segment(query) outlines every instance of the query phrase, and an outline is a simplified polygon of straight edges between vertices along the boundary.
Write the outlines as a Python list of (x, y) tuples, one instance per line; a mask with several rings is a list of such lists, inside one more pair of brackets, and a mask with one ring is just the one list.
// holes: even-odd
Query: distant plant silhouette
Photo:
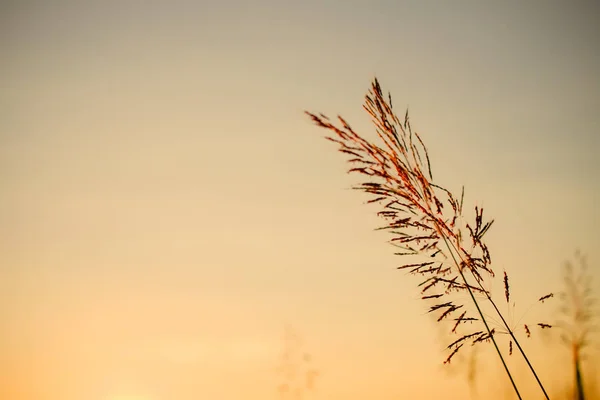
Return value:
[(289, 399), (300, 400), (304, 398), (305, 393), (314, 390), (315, 381), (319, 373), (312, 365), (312, 356), (302, 349), (303, 342), (299, 336), (290, 326), (285, 327), (284, 342), (284, 348), (277, 371), (282, 381), (278, 388), (278, 392), (281, 399)]
[[(451, 321), (450, 333), (459, 337), (447, 346), (448, 355), (444, 363), (449, 363), (454, 355), (466, 344), (476, 345), (486, 342), (492, 343), (519, 399), (521, 396), (496, 340), (496, 334), (503, 333), (508, 334), (510, 354), (514, 344), (524, 358), (546, 398), (546, 391), (515, 335), (517, 328), (509, 325), (493, 299), (488, 284), (495, 274), (491, 266), (490, 251), (482, 239), (494, 221), (484, 221), (483, 209), (475, 206), (475, 223), (466, 223), (463, 213), (464, 188), (459, 198), (434, 182), (429, 156), (420, 135), (412, 131), (407, 112), (402, 122), (393, 111), (391, 95), (384, 96), (378, 80), (374, 79), (365, 101), (364, 108), (371, 117), (383, 146), (376, 145), (354, 131), (343, 117), (338, 116), (339, 126), (331, 122), (325, 115), (306, 112), (315, 124), (335, 133), (325, 138), (339, 145), (339, 151), (349, 156), (350, 171), (364, 175), (368, 179), (354, 188), (373, 196), (368, 202), (383, 206), (377, 214), (387, 222), (381, 229), (392, 234), (391, 243), (400, 250), (394, 254), (412, 257), (411, 261), (397, 268), (420, 277), (421, 298), (432, 303), (428, 310), (438, 315), (437, 322)], [(485, 305), (489, 306), (499, 322), (498, 330), (490, 324), (495, 320), (481, 308)], [(504, 273), (505, 298), (508, 303), (510, 295), (508, 276)], [(532, 332), (527, 324), (522, 327), (528, 337)], [(539, 329), (551, 328), (549, 324), (537, 323)], [(540, 297), (542, 303), (552, 294)], [(467, 301), (456, 295), (467, 294)]]
[(564, 280), (565, 288), (560, 294), (561, 306), (560, 310), (562, 318), (556, 325), (561, 329), (561, 340), (569, 347), (572, 357), (575, 384), (574, 389), (574, 399), (585, 400), (582, 365), (583, 353), (590, 344), (595, 330), (594, 322), (596, 317), (595, 311), (596, 301), (593, 297), (591, 278), (588, 273), (587, 259), (577, 250), (574, 256), (574, 262), (566, 261), (564, 268)]

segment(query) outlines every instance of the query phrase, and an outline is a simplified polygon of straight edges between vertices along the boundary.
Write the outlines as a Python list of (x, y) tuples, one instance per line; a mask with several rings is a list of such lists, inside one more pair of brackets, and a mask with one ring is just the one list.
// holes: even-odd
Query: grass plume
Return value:
[(560, 310), (562, 317), (558, 324), (561, 331), (561, 339), (571, 352), (574, 372), (575, 388), (575, 398), (579, 400), (585, 400), (583, 379), (582, 362), (583, 354), (592, 341), (592, 335), (596, 332), (597, 328), (594, 324), (596, 316), (596, 300), (593, 295), (590, 277), (587, 270), (587, 260), (578, 250), (575, 254), (575, 262), (567, 261), (564, 268), (564, 278), (565, 290), (560, 294), (561, 304)]
[[(509, 325), (493, 299), (486, 283), (496, 276), (492, 268), (490, 252), (483, 239), (494, 222), (485, 218), (483, 208), (475, 206), (475, 220), (467, 223), (463, 213), (464, 187), (459, 197), (434, 181), (430, 159), (424, 142), (419, 134), (412, 129), (407, 111), (402, 120), (393, 112), (391, 94), (385, 96), (377, 79), (374, 80), (362, 106), (370, 116), (381, 144), (375, 144), (357, 133), (343, 117), (338, 116), (337, 124), (321, 113), (306, 112), (315, 124), (332, 132), (325, 138), (339, 146), (339, 151), (349, 157), (350, 172), (364, 175), (367, 179), (354, 188), (370, 195), (369, 203), (380, 205), (378, 214), (386, 223), (380, 228), (391, 233), (391, 244), (397, 249), (395, 255), (411, 257), (411, 261), (397, 267), (420, 279), (421, 298), (431, 303), (428, 312), (436, 314), (438, 322), (450, 322), (452, 326), (450, 334), (459, 336), (447, 346), (446, 365), (465, 346), (492, 343), (519, 399), (520, 394), (496, 340), (496, 333), (507, 333), (510, 338), (509, 346), (511, 355), (513, 343), (524, 358), (547, 399), (548, 395)], [(481, 309), (484, 303), (491, 306), (500, 323), (499, 330), (490, 325), (491, 317)], [(508, 277), (505, 272), (504, 279), (506, 302), (510, 299)], [(548, 328), (549, 324), (537, 324), (541, 328)], [(526, 324), (527, 335), (532, 334)]]

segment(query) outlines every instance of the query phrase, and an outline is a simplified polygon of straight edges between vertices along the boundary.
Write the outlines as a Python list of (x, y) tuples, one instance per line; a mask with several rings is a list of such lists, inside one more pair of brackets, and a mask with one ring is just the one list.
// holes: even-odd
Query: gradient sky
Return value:
[[(278, 357), (283, 349), (282, 331), (287, 322), (297, 329), (321, 374), (313, 399), (465, 399), (470, 393), (464, 376), (447, 374), (441, 364), (447, 339), (426, 314), (414, 281), (394, 269), (402, 261), (394, 257), (385, 235), (374, 231), (379, 222), (360, 194), (347, 190), (356, 181), (347, 175), (344, 159), (302, 113), (305, 109), (344, 116), (357, 128), (371, 129), (361, 101), (374, 75), (391, 91), (398, 111), (409, 106), (413, 125), (428, 144), (435, 180), (454, 191), (466, 185), (466, 205), (482, 205), (496, 222), (487, 239), (496, 269), (510, 271), (518, 317), (542, 294), (560, 289), (560, 266), (578, 247), (587, 254), (596, 277), (600, 260), (600, 157), (600, 7), (592, 1), (313, 1), (3, 1), (0, 10), (0, 351), (0, 397), (15, 400), (251, 400), (276, 399)], [(553, 391), (561, 388), (549, 361), (569, 356), (544, 346), (539, 338), (531, 344), (533, 358)], [(497, 360), (489, 356), (487, 383), (493, 382)]]

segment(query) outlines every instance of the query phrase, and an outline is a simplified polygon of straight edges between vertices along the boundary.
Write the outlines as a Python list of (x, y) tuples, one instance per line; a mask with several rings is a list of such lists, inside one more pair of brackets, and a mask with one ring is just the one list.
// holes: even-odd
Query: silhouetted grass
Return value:
[[(337, 144), (340, 151), (349, 157), (350, 171), (366, 176), (366, 180), (354, 188), (373, 196), (368, 202), (378, 204), (382, 208), (377, 214), (387, 222), (380, 228), (392, 234), (391, 243), (399, 250), (394, 254), (412, 257), (411, 261), (397, 268), (421, 278), (419, 285), (424, 300), (431, 302), (429, 312), (436, 313), (438, 322), (452, 321), (450, 333), (458, 337), (447, 346), (448, 355), (444, 363), (448, 363), (464, 346), (490, 342), (494, 347), (518, 397), (521, 396), (496, 340), (497, 333), (506, 333), (509, 338), (509, 355), (513, 350), (513, 344), (524, 358), (546, 398), (546, 391), (515, 335), (515, 328), (509, 325), (493, 299), (486, 283), (495, 276), (491, 263), (490, 252), (483, 239), (494, 221), (484, 219), (483, 208), (475, 207), (475, 222), (467, 223), (463, 214), (464, 187), (459, 197), (434, 182), (429, 156), (421, 136), (412, 130), (407, 111), (402, 122), (393, 111), (391, 95), (385, 97), (376, 78), (365, 98), (364, 108), (371, 117), (382, 145), (377, 145), (355, 132), (344, 118), (338, 115), (339, 125), (334, 124), (325, 115), (306, 112), (315, 124), (332, 132), (327, 139)], [(481, 309), (484, 304), (489, 305), (499, 324), (499, 329), (490, 326), (493, 319)], [(506, 302), (510, 300), (509, 276), (504, 273), (503, 278)], [(524, 324), (523, 329), (527, 336), (531, 335), (531, 327)], [(539, 329), (551, 328), (549, 324), (537, 323)], [(543, 302), (553, 295), (549, 294), (538, 299)], [(453, 294), (466, 294), (466, 299)]]

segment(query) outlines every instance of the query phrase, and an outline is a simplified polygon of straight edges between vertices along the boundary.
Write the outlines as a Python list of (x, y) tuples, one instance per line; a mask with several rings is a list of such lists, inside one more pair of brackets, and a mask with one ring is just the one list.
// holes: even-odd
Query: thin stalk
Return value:
[(579, 351), (579, 347), (577, 344), (573, 349), (574, 354), (575, 374), (577, 393), (577, 400), (585, 400), (584, 392), (582, 375), (581, 370), (581, 365)]
[[(504, 326), (519, 350), (535, 378), (546, 399), (549, 400), (549, 397), (535, 370), (529, 360), (516, 337), (515, 336), (512, 329), (508, 325), (505, 319), (488, 292), (484, 290), (480, 282), (477, 282), (485, 294), (487, 299), (492, 305), (502, 322)], [(469, 286), (467, 284), (467, 288), (475, 304), (487, 329), (487, 323), (482, 314)], [(457, 262), (453, 252), (445, 236), (442, 235), (444, 241), (450, 252), (456, 265)], [(459, 271), (463, 280), (467, 283), (462, 271), (459, 266)], [(453, 242), (452, 247), (456, 252), (460, 254)], [(496, 342), (492, 339), (496, 348), (499, 352)], [(500, 356), (504, 365), (504, 360), (500, 354)], [(507, 373), (511, 374), (507, 371)]]
[(454, 262), (458, 269), (460, 275), (467, 288), (472, 301), (475, 305), (481, 319), (496, 350), (499, 356), (503, 366), (509, 378), (515, 392), (520, 400), (522, 400), (521, 396), (511, 373), (499, 348), (491, 331), (480, 307), (476, 299), (456, 258), (444, 234), (440, 230), (436, 221), (436, 226), (448, 249), (452, 257)]
[[(432, 218), (438, 233), (442, 238), (449, 252), (468, 291), (471, 299), (475, 306), (480, 317), (493, 344), (517, 396), (519, 400), (522, 400), (522, 398), (511, 373), (491, 331), (484, 315), (477, 301), (457, 260), (452, 248), (456, 251), (461, 258), (460, 253), (453, 242), (451, 249), (451, 247), (445, 235), (436, 219)], [(429, 215), (433, 215), (430, 205), (426, 203)], [(491, 300), (488, 294), (488, 299)]]
[(546, 399), (549, 400), (549, 397), (535, 370), (529, 360), (519, 343), (512, 330), (508, 325), (506, 321), (494, 302), (486, 291), (486, 296), (501, 319), (502, 322), (505, 327), (525, 360), (536, 380), (538, 384), (543, 392)]

